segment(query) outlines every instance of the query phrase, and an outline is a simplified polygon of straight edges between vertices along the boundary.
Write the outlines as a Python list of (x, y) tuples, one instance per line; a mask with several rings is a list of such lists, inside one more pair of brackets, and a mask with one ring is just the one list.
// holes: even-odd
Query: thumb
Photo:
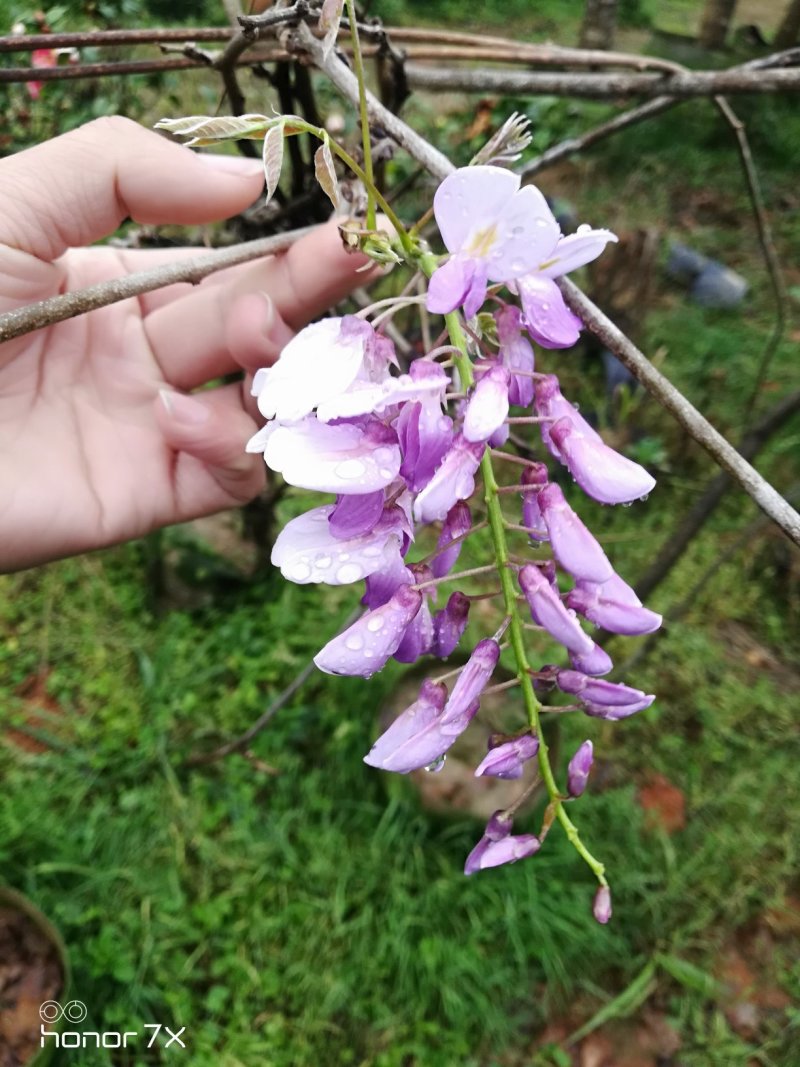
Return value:
[(0, 242), (50, 261), (71, 247), (89, 244), (113, 232), (127, 216), (141, 223), (198, 224), (228, 217), (243, 210), (257, 198), (264, 183), (261, 161), (239, 160), (234, 157), (201, 155), (169, 141), (131, 121), (117, 116), (98, 120), (0, 162)]

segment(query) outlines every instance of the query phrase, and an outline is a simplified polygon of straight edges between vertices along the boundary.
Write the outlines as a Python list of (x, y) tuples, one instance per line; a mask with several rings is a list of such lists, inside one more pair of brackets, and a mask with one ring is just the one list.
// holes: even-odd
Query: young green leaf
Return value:
[(270, 201), (279, 183), (283, 160), (285, 123), (281, 121), (270, 129), (264, 138), (263, 153), (263, 159), (267, 191), (266, 202)]
[(278, 120), (259, 114), (247, 114), (240, 116), (192, 116), (176, 119), (162, 119), (155, 125), (155, 129), (165, 130), (177, 136), (191, 138), (185, 143), (189, 146), (204, 146), (227, 140), (250, 139), (260, 139)]
[(332, 154), (328, 140), (324, 140), (316, 152), (314, 158), (315, 176), (319, 184), (333, 205), (334, 209), (338, 209), (341, 197)]

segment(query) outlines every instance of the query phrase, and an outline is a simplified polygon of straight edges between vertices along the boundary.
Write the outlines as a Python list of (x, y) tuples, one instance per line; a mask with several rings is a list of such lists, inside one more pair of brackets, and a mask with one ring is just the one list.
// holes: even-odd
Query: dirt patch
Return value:
[(0, 1067), (22, 1067), (31, 1060), (39, 1048), (40, 1005), (47, 1000), (58, 1000), (63, 987), (63, 974), (58, 950), (30, 916), (10, 904), (0, 903)]

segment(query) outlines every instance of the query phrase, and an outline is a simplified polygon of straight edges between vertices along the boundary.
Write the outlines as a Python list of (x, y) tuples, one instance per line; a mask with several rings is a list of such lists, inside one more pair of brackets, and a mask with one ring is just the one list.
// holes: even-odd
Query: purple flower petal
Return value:
[(509, 408), (508, 390), (510, 377), (508, 371), (505, 367), (497, 365), (480, 377), (468, 401), (463, 423), (463, 436), (469, 442), (485, 442), (502, 426), (508, 416)]
[(508, 396), (511, 404), (528, 408), (532, 404), (534, 396), (534, 382), (531, 376), (535, 368), (534, 352), (530, 342), (523, 336), (520, 310), (512, 305), (508, 305), (495, 312), (500, 347), (499, 354), (501, 361), (511, 374)]
[(433, 619), (426, 599), (425, 598), (419, 611), (409, 624), (394, 655), (395, 660), (402, 663), (414, 663), (422, 656), (428, 653), (433, 645), (434, 635)]
[(610, 562), (599, 544), (567, 502), (559, 486), (551, 483), (539, 492), (537, 500), (552, 546), (553, 554), (560, 566), (576, 578), (597, 582), (603, 582), (612, 576), (614, 572)]
[(534, 835), (509, 835), (497, 841), (487, 841), (484, 837), (468, 856), (465, 865), (465, 874), (470, 875), (482, 870), (516, 862), (538, 852), (541, 846), (541, 841)]
[(409, 585), (414, 583), (414, 575), (405, 563), (398, 545), (392, 544), (387, 547), (381, 567), (369, 575), (366, 580), (366, 591), (361, 603), (371, 610), (386, 604), (396, 592), (401, 585)]
[(610, 705), (583, 699), (583, 710), (588, 716), (610, 721), (618, 721), (631, 716), (649, 707), (655, 700), (655, 696), (647, 696), (640, 700), (626, 705)]
[[(548, 375), (536, 381), (534, 405), (537, 417), (550, 419), (554, 421), (568, 417), (573, 426), (588, 438), (603, 444), (602, 438), (586, 420), (579, 414), (577, 409), (562, 395), (557, 377), (553, 375)], [(544, 444), (556, 459), (562, 460), (560, 451), (551, 439), (548, 424), (542, 423), (540, 429)]]
[(598, 703), (614, 706), (624, 706), (645, 699), (652, 701), (655, 697), (649, 697), (642, 691), (620, 683), (614, 683), (590, 677), (573, 670), (558, 670), (555, 676), (558, 687), (564, 692)]
[(401, 457), (395, 433), (375, 419), (362, 426), (348, 423), (336, 425), (319, 423), (313, 415), (296, 424), (287, 426), (277, 425), (267, 440), (264, 455), (269, 468), (281, 473), (286, 481), (298, 487), (347, 495), (370, 493), (385, 487), (396, 478), (400, 469)]
[(364, 762), (380, 769), (406, 774), (429, 765), (441, 757), (456, 740), (452, 736), (444, 737), (438, 729), (438, 721), (447, 696), (447, 686), (425, 680), (422, 685), (417, 700), (398, 717), (373, 745)]
[(457, 435), (452, 446), (445, 456), (433, 477), (417, 497), (414, 506), (414, 516), (417, 522), (426, 523), (444, 519), (455, 503), (472, 497), (475, 487), (474, 477), (480, 463), (484, 451), (485, 445), (467, 442), (462, 435)]
[(438, 267), (429, 280), (426, 303), (428, 311), (435, 314), (447, 314), (463, 304), (472, 291), (476, 278), (477, 264), (472, 258), (455, 255)]
[(492, 637), (479, 641), (457, 679), (442, 715), (443, 725), (461, 719), (465, 709), (478, 700), (492, 675), (500, 656), (499, 644)]
[(605, 586), (609, 583), (597, 584), (582, 581), (568, 594), (567, 601), (568, 605), (593, 623), (613, 633), (628, 636), (635, 636), (647, 634), (659, 629), (662, 623), (662, 616), (642, 606), (622, 602), (606, 594)]
[(612, 232), (605, 229), (593, 229), (586, 224), (579, 226), (576, 233), (560, 239), (548, 261), (539, 265), (538, 272), (544, 277), (552, 279), (566, 274), (581, 267), (599, 257), (609, 242), (617, 242), (619, 238)]
[(567, 308), (559, 288), (553, 281), (538, 274), (528, 274), (517, 282), (523, 309), (525, 327), (536, 342), (547, 348), (569, 348), (577, 342), (582, 326), (581, 320)]
[(361, 495), (339, 495), (333, 508), (328, 517), (329, 529), (334, 538), (344, 540), (370, 533), (379, 522), (383, 513), (385, 494), (384, 489), (372, 493)]
[(521, 569), (519, 575), (519, 584), (528, 602), (533, 621), (545, 628), (552, 637), (563, 645), (573, 654), (590, 656), (593, 652), (594, 644), (589, 636), (583, 632), (574, 614), (565, 607), (560, 598), (538, 567), (528, 564)]
[(406, 586), (400, 586), (389, 601), (382, 606), (366, 613), (345, 631), (335, 637), (314, 657), (314, 661), (320, 670), (330, 674), (370, 677), (382, 668), (397, 649), (408, 626), (421, 607), (423, 597), (421, 592)]
[(562, 461), (584, 491), (594, 499), (607, 504), (629, 503), (648, 494), (656, 484), (655, 480), (643, 467), (618, 453), (605, 444), (589, 438), (576, 429), (569, 418), (562, 418), (550, 427), (550, 436), (561, 454)]
[(435, 217), (446, 248), (453, 253), (460, 251), (474, 238), (474, 233), (484, 220), (492, 221), (501, 213), (508, 202), (519, 190), (520, 178), (512, 172), (498, 167), (476, 166), (457, 170), (442, 181), (435, 194), (433, 204)]
[(597, 643), (592, 643), (591, 649), (586, 652), (577, 652), (570, 650), (570, 661), (575, 669), (585, 674), (601, 676), (610, 672), (613, 668), (613, 662), (605, 651)]

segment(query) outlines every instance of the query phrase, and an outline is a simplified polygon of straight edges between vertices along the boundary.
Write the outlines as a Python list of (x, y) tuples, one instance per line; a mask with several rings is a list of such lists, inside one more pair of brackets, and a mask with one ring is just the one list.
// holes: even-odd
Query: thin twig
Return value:
[(800, 70), (766, 70), (757, 72), (732, 69), (720, 71), (689, 71), (668, 75), (640, 73), (553, 73), (437, 68), (408, 63), (405, 68), (408, 84), (413, 88), (433, 91), (494, 93), (513, 95), (552, 95), (599, 99), (616, 99), (627, 96), (688, 98), (723, 94), (785, 92), (800, 92)]
[[(194, 753), (185, 760), (187, 766), (199, 766), (216, 762), (235, 752), (239, 752), (246, 748), (250, 743), (266, 726), (269, 722), (288, 702), (299, 690), (315, 670), (315, 664), (312, 658), (303, 668), (292, 681), (271, 703), (265, 711), (243, 734), (208, 753)], [(363, 614), (360, 606), (352, 612), (340, 627), (338, 633), (343, 632)]]
[(173, 284), (183, 282), (195, 284), (216, 271), (260, 258), (284, 252), (302, 237), (312, 232), (314, 228), (308, 227), (282, 234), (235, 245), (186, 260), (135, 273), (24, 306), (0, 315), (0, 343), (101, 307)]

